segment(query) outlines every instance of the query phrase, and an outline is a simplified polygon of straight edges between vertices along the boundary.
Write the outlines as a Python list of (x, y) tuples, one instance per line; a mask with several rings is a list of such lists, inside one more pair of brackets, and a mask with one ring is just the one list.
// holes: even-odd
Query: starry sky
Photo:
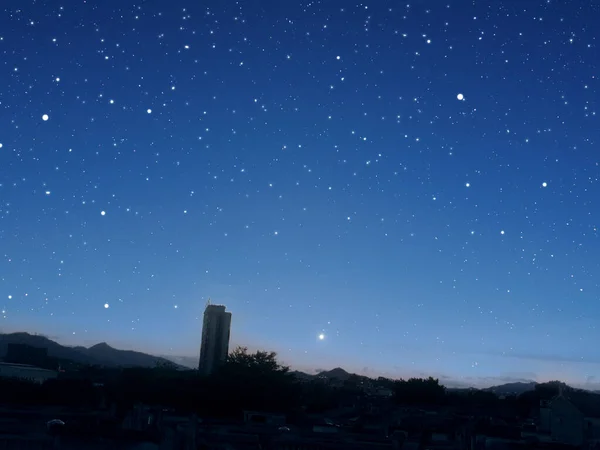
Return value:
[(545, 0), (453, 1), (255, 1), (4, 0), (0, 8), (0, 294), (2, 331), (41, 332), (63, 343), (88, 345), (100, 342), (160, 354), (198, 356), (202, 311), (209, 297), (232, 311), (232, 343), (278, 351), (281, 361), (306, 370), (342, 366), (349, 370), (392, 377), (434, 375), (446, 383), (478, 385), (521, 379), (561, 379), (580, 386), (600, 382), (599, 320), (600, 226), (599, 9), (598, 2)]

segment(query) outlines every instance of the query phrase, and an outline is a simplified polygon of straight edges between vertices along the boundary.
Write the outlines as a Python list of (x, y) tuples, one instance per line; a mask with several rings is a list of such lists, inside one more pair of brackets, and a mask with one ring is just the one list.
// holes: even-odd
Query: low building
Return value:
[(563, 393), (562, 389), (558, 396), (547, 402), (542, 403), (540, 409), (540, 431), (549, 432), (552, 441), (575, 446), (584, 446), (591, 448), (600, 444), (600, 396), (594, 394), (578, 392)]
[(59, 372), (51, 370), (39, 368), (31, 365), (0, 362), (0, 378), (10, 378), (30, 381), (41, 384), (48, 380), (57, 378)]

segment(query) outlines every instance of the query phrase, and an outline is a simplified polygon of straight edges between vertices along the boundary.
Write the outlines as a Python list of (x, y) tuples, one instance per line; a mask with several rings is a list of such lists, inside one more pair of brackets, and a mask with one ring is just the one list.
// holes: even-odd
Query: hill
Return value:
[(301, 371), (291, 371), (290, 374), (294, 375), (297, 379), (302, 380), (310, 381), (316, 379), (317, 375), (311, 374), (306, 373)]
[(349, 379), (352, 375), (343, 369), (338, 367), (328, 371), (323, 371), (316, 375), (320, 378), (324, 378), (332, 380), (335, 379), (341, 381), (345, 381)]
[(338, 367), (331, 370), (322, 370), (315, 374), (309, 374), (304, 372), (298, 371), (293, 371), (291, 372), (297, 379), (309, 381), (312, 380), (322, 379), (342, 381), (347, 381), (351, 379), (360, 380), (369, 380), (369, 378), (365, 376), (350, 373), (343, 369)]
[(90, 365), (100, 364), (100, 362), (93, 359), (93, 357), (86, 355), (84, 351), (88, 350), (83, 347), (78, 347), (74, 348), (63, 346), (41, 335), (34, 335), (23, 332), (18, 333), (0, 334), (0, 358), (5, 358), (8, 350), (8, 344), (22, 344), (38, 348), (45, 348), (48, 352), (48, 356), (63, 360), (67, 360), (82, 364), (92, 364)]
[(12, 343), (29, 345), (28, 346), (47, 349), (49, 357), (64, 360), (72, 361), (81, 364), (109, 367), (155, 367), (158, 365), (174, 365), (179, 368), (181, 367), (164, 358), (159, 357), (139, 352), (122, 350), (116, 349), (105, 343), (101, 343), (88, 348), (80, 346), (76, 347), (72, 347), (64, 346), (44, 336), (20, 332), (21, 333), (0, 334), (0, 358), (5, 358), (7, 353), (8, 344)]
[[(473, 387), (459, 388), (446, 388), (451, 392), (467, 392), (480, 390), (486, 392), (491, 392), (498, 396), (507, 395), (519, 395), (525, 392), (533, 391), (537, 383), (532, 381), (530, 382), (517, 382), (504, 384), (482, 389), (478, 389)], [(336, 368), (326, 371), (321, 371), (316, 374), (309, 374), (299, 371), (295, 371), (291, 372), (297, 379), (310, 381), (311, 380), (322, 379), (346, 381), (352, 378), (365, 380), (369, 380), (369, 377), (350, 373), (341, 368)]]
[(481, 390), (488, 392), (491, 392), (499, 396), (504, 395), (519, 395), (525, 392), (531, 391), (535, 390), (536, 382), (517, 382), (513, 383), (509, 383), (501, 385), (489, 387)]

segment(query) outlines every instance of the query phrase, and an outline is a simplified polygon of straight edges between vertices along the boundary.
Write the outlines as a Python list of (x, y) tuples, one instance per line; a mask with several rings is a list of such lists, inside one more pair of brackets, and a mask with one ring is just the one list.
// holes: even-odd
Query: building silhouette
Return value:
[(210, 375), (219, 365), (225, 361), (228, 355), (231, 321), (232, 314), (226, 311), (226, 307), (222, 305), (212, 305), (209, 300), (204, 312), (202, 335), (199, 363), (199, 371), (204, 375)]

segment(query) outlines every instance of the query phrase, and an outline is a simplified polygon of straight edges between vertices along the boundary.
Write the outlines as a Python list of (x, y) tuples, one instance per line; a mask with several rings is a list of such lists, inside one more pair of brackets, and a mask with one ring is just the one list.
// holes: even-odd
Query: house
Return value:
[(540, 431), (549, 432), (552, 441), (565, 444), (587, 448), (593, 448), (600, 443), (600, 395), (579, 391), (565, 393), (561, 390), (557, 396), (548, 402), (542, 402), (540, 406)]

